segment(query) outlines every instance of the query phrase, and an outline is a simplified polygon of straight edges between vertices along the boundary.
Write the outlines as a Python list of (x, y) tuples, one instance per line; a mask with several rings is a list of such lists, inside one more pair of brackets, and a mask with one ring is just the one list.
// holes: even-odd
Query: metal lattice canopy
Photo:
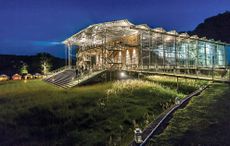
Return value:
[(95, 24), (91, 25), (77, 33), (72, 36), (64, 41), (63, 42), (64, 44), (72, 46), (72, 45), (83, 46), (87, 47), (88, 46), (93, 46), (102, 45), (102, 44), (122, 37), (140, 33), (142, 32), (149, 31), (156, 33), (163, 34), (167, 36), (174, 36), (180, 39), (187, 39), (204, 41), (219, 44), (230, 45), (223, 42), (213, 40), (209, 40), (204, 37), (200, 39), (197, 35), (190, 36), (186, 33), (182, 33), (178, 34), (175, 30), (167, 32), (162, 28), (160, 27), (152, 29), (146, 24), (135, 25), (130, 22), (126, 19), (122, 20), (120, 20)]
[(115, 21), (102, 23), (91, 25), (88, 27), (77, 33), (64, 41), (64, 44), (73, 45), (84, 46), (88, 46), (99, 45), (103, 44), (103, 41), (107, 41), (106, 42), (117, 39), (118, 38), (134, 34), (138, 33), (138, 31), (134, 29), (130, 29), (135, 26), (135, 25), (131, 23), (127, 20), (117, 20), (119, 21)]

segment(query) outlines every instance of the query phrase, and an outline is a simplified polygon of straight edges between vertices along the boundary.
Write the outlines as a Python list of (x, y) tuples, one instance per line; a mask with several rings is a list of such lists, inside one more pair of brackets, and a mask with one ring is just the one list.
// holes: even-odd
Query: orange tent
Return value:
[(22, 78), (22, 76), (18, 74), (14, 74), (12, 77), (12, 80), (21, 80)]

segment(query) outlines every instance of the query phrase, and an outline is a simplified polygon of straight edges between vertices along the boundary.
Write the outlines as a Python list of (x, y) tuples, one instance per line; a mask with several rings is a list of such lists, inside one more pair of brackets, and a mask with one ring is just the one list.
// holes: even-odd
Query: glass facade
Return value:
[[(145, 37), (140, 39), (141, 49), (142, 50), (140, 63), (145, 67), (142, 68), (165, 68), (165, 69), (169, 68), (173, 69), (174, 68), (195, 69), (200, 68), (225, 68), (226, 62), (225, 45), (220, 43), (202, 38), (201, 39), (195, 36), (191, 37), (187, 34), (177, 35), (173, 35), (169, 33), (165, 32), (160, 33), (158, 32), (152, 32), (147, 34), (152, 36), (146, 36), (147, 33), (145, 33)], [(151, 43), (147, 43), (150, 41), (146, 38), (151, 38)]]

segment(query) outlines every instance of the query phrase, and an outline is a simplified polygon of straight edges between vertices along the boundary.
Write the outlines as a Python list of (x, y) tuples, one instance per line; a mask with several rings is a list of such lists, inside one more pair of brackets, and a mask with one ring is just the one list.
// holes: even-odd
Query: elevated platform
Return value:
[[(105, 72), (107, 79), (109, 75), (111, 79), (111, 72), (111, 71), (105, 70), (91, 71), (84, 72), (77, 76), (76, 74), (76, 70), (73, 68), (69, 68), (65, 67), (63, 68), (58, 70), (49, 75), (48, 77), (44, 79), (44, 81), (52, 84), (62, 88), (72, 88), (72, 87), (85, 84), (91, 81), (95, 81), (95, 79), (100, 79), (97, 77), (101, 77)], [(212, 75), (198, 74), (185, 74), (173, 72), (160, 72), (148, 70), (141, 70), (139, 69), (135, 70), (129, 69), (125, 69), (127, 70), (113, 70), (114, 74), (115, 73), (112, 78), (116, 80), (117, 79), (118, 79), (116, 76), (117, 72), (124, 71), (126, 72), (138, 74), (138, 77), (140, 74), (147, 75), (153, 75), (168, 76), (182, 78), (194, 79), (203, 80), (209, 81), (218, 82), (230, 83), (230, 79), (229, 81), (230, 76), (227, 74), (223, 77), (219, 76), (218, 77), (213, 74), (213, 77)]]
[(229, 78), (217, 78), (214, 76), (203, 75), (183, 74), (178, 73), (162, 72), (150, 71), (146, 70), (123, 70), (123, 71), (135, 73), (140, 73), (146, 75), (153, 75), (168, 76), (181, 78), (194, 79), (203, 80), (216, 82), (229, 83), (230, 83), (230, 82)]

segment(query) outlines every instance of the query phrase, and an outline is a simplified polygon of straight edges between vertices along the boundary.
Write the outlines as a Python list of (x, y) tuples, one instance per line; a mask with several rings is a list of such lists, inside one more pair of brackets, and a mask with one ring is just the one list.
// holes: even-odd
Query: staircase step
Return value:
[(65, 69), (65, 70), (58, 72), (60, 73), (54, 73), (56, 74), (45, 79), (44, 80), (44, 81), (52, 84), (59, 87), (64, 88), (70, 88), (76, 86), (85, 82), (99, 75), (105, 71), (106, 70), (100, 71), (92, 72), (85, 75), (80, 76), (77, 78), (76, 79), (76, 74), (75, 70), (69, 69)]

